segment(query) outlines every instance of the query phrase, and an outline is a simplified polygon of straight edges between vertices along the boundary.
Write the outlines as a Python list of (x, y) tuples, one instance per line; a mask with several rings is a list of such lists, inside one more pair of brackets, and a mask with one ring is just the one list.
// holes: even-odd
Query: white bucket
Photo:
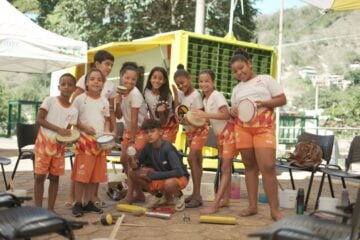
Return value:
[(320, 197), (319, 200), (319, 206), (318, 210), (333, 212), (335, 213), (339, 211), (335, 207), (341, 204), (340, 203), (339, 199), (335, 198), (327, 197)]
[(215, 197), (214, 187), (214, 183), (201, 183), (201, 185), (200, 192), (203, 200), (206, 201), (214, 201)]
[(279, 206), (282, 208), (295, 208), (296, 204), (297, 191), (295, 190), (289, 189), (285, 189), (281, 191), (279, 191)]

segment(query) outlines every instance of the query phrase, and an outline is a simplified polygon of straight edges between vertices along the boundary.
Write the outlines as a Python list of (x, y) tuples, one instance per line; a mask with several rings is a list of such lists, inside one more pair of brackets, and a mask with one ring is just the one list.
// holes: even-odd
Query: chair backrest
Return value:
[(29, 124), (17, 123), (16, 136), (17, 134), (17, 141), (19, 150), (25, 146), (35, 144), (36, 139), (38, 130), (38, 128), (37, 124)]
[(325, 163), (329, 163), (331, 159), (334, 142), (334, 135), (318, 135), (306, 132), (304, 132), (298, 137), (298, 141), (307, 141), (312, 142), (320, 146), (323, 152), (323, 159), (327, 162)]
[(345, 161), (345, 167), (346, 171), (348, 171), (350, 167), (351, 164), (356, 162), (360, 162), (360, 136), (355, 136), (352, 141), (350, 147), (348, 155)]
[(351, 232), (350, 240), (356, 240), (359, 238), (360, 226), (360, 188), (357, 193), (357, 197), (356, 200), (352, 217), (351, 222), (351, 227), (352, 225)]

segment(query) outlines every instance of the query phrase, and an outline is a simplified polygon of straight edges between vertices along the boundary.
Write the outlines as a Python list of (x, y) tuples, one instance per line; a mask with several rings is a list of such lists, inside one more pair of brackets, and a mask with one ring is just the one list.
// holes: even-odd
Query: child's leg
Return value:
[(262, 175), (264, 185), (264, 189), (269, 202), (271, 217), (275, 220), (280, 220), (283, 216), (279, 209), (278, 198), (278, 182), (276, 177), (275, 160), (275, 149), (265, 148), (258, 148), (255, 150), (256, 154), (256, 158), (260, 171)]
[(56, 175), (49, 174), (49, 180), (50, 182), (48, 192), (48, 208), (50, 211), (54, 211), (54, 207), (58, 191), (59, 185), (59, 176), (54, 176)]
[(258, 188), (258, 184), (259, 180), (258, 177), (259, 173), (259, 169), (255, 158), (255, 154), (254, 149), (250, 148), (252, 149), (242, 149), (240, 150), (241, 156), (245, 166), (245, 180), (248, 193), (248, 197), (249, 205), (247, 209), (243, 209), (240, 213), (240, 216), (249, 216), (257, 214), (257, 208)]
[(231, 175), (232, 159), (225, 159), (222, 161), (221, 170), (221, 174), (220, 185), (217, 193), (216, 194), (214, 202), (207, 208), (200, 210), (201, 215), (202, 214), (208, 214), (215, 213), (219, 210), (220, 204), (227, 205), (229, 204), (229, 198), (228, 196), (229, 192), (228, 192), (231, 180)]
[(75, 192), (74, 197), (76, 203), (82, 203), (83, 197), (85, 193), (86, 187), (88, 184), (76, 181), (74, 181), (74, 188)]
[(191, 149), (188, 157), (188, 161), (191, 169), (191, 173), (193, 184), (193, 192), (191, 196), (191, 199), (197, 201), (201, 203), (201, 197), (200, 190), (202, 174), (202, 157), (201, 150), (195, 150)]
[(34, 198), (35, 206), (40, 207), (42, 207), (43, 194), (44, 190), (44, 182), (46, 178), (46, 174), (35, 174), (34, 194)]

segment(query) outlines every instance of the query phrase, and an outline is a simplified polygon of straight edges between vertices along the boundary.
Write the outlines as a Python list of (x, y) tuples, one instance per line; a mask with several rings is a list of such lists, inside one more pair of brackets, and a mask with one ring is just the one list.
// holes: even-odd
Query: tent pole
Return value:
[[(280, 83), (281, 83), (282, 70), (282, 48), (283, 28), (283, 14), (284, 4), (284, 0), (279, 0), (280, 4), (279, 24), (279, 28), (278, 45), (278, 49), (277, 68), (277, 82)], [(277, 151), (279, 151), (278, 144), (279, 146), (280, 130), (280, 107), (276, 108), (276, 141)]]

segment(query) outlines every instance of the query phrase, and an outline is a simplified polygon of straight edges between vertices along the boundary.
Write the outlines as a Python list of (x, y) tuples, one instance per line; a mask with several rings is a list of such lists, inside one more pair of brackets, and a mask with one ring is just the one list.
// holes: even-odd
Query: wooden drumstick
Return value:
[(112, 231), (109, 237), (109, 240), (114, 240), (117, 234), (120, 227), (125, 216), (125, 214), (122, 215), (122, 216), (118, 218)]

